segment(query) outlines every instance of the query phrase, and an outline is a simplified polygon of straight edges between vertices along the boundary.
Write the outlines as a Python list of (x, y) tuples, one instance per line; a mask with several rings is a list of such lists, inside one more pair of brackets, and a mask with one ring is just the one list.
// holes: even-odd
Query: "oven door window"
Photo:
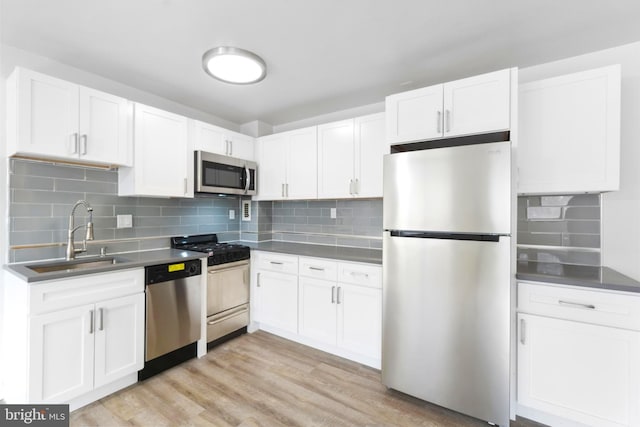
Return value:
[(245, 185), (245, 169), (241, 167), (224, 164), (203, 161), (202, 166), (202, 185), (210, 187), (220, 187), (238, 189), (244, 189)]

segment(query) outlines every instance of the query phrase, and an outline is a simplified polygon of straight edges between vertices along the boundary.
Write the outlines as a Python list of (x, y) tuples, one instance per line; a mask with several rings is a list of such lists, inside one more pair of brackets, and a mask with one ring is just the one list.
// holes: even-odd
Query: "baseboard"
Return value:
[(68, 402), (70, 406), (70, 411), (73, 411), (89, 404), (138, 382), (137, 371), (120, 379), (108, 384), (76, 398)]

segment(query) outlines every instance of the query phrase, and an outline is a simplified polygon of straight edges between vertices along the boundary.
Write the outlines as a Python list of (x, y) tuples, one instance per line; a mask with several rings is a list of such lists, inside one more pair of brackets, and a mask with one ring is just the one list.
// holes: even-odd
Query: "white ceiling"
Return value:
[[(386, 95), (418, 87), (512, 66), (523, 67), (640, 40), (640, 1), (634, 0), (225, 0), (1, 0), (1, 31), (2, 43), (39, 54), (61, 62), (161, 96), (239, 124), (259, 120), (276, 125), (335, 111), (382, 101)], [(245, 86), (226, 85), (207, 76), (201, 68), (201, 56), (206, 50), (219, 45), (229, 45), (251, 50), (264, 58), (268, 67), (268, 77), (257, 85)]]

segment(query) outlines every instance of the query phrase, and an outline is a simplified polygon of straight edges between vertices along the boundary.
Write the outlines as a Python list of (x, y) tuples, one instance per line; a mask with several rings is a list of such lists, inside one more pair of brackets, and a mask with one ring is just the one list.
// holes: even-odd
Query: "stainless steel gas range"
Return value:
[(209, 348), (225, 340), (244, 333), (249, 322), (249, 314), (250, 248), (241, 244), (219, 243), (216, 233), (199, 235), (172, 237), (171, 242), (172, 248), (208, 253), (207, 282), (207, 342)]

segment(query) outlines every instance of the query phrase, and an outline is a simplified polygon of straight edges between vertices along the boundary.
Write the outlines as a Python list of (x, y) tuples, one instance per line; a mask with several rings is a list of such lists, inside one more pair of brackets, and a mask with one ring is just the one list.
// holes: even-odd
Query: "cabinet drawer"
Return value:
[(36, 314), (73, 307), (84, 304), (97, 302), (141, 292), (144, 292), (144, 269), (121, 270), (107, 273), (89, 274), (68, 279), (48, 281), (32, 285), (29, 290), (30, 298), (30, 314)]
[(259, 270), (262, 270), (278, 272), (290, 274), (298, 274), (298, 257), (296, 256), (278, 254), (266, 253), (263, 252), (258, 254), (257, 266)]
[(518, 285), (518, 311), (522, 312), (571, 320), (635, 330), (640, 330), (640, 296), (629, 294), (622, 294), (598, 290), (591, 290), (547, 284), (540, 284), (521, 282)]
[(380, 266), (372, 265), (349, 263), (342, 263), (338, 263), (338, 282), (347, 283), (359, 285), (376, 288), (382, 288), (381, 268)]
[(331, 281), (337, 281), (337, 262), (323, 259), (300, 257), (299, 260), (299, 276), (308, 277)]

